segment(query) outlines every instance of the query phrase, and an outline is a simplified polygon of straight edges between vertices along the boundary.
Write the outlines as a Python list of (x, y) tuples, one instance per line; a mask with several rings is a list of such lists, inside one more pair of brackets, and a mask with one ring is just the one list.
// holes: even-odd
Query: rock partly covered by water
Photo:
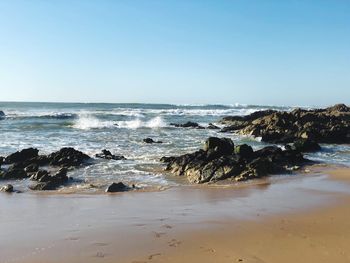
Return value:
[(4, 112), (0, 110), (0, 120), (4, 118), (6, 117), (4, 116), (6, 116)]
[(178, 127), (183, 128), (189, 128), (202, 129), (206, 129), (198, 124), (199, 123), (189, 121), (187, 122), (182, 124), (176, 123), (170, 123), (170, 126)]
[(12, 185), (10, 184), (6, 184), (8, 185), (0, 186), (0, 192), (5, 192), (10, 193), (14, 192), (14, 189)]
[(114, 182), (110, 185), (109, 185), (105, 191), (106, 192), (111, 192), (109, 193), (116, 192), (122, 192), (127, 191), (131, 189), (132, 188), (128, 186), (121, 182), (116, 183)]
[(38, 182), (37, 183), (33, 185), (30, 186), (30, 189), (35, 190), (55, 190), (59, 187), (67, 183), (69, 179), (67, 175), (68, 170), (66, 169), (68, 168), (60, 168), (56, 173), (52, 174), (45, 170), (40, 170), (36, 173), (29, 179), (33, 180)]
[(166, 170), (178, 176), (186, 176), (191, 183), (199, 183), (214, 182), (230, 178), (239, 181), (257, 178), (272, 174), (283, 173), (309, 162), (308, 160), (304, 158), (301, 152), (291, 148), (284, 150), (276, 146), (269, 146), (259, 150), (255, 151), (249, 146), (245, 144), (235, 146), (231, 139), (227, 138), (221, 138), (211, 137), (205, 142), (204, 149), (191, 153), (173, 157), (164, 157), (160, 160), (167, 164)]
[(102, 149), (102, 152), (95, 155), (96, 157), (105, 159), (110, 160), (126, 160), (126, 158), (124, 156), (120, 155), (114, 155), (108, 150), (104, 149), (103, 151)]
[(160, 144), (164, 142), (160, 141), (156, 141), (151, 138), (147, 138), (143, 139), (143, 142), (149, 144), (157, 143)]
[(320, 143), (350, 143), (350, 107), (343, 104), (338, 104), (329, 108), (309, 110), (301, 109), (296, 109), (290, 112), (269, 110), (255, 112), (246, 116), (232, 116), (223, 118), (220, 123), (227, 126), (220, 131), (225, 132), (235, 132), (246, 135), (251, 135), (257, 137), (261, 137), (262, 141), (274, 143), (291, 143), (298, 139), (306, 139)]
[[(30, 187), (32, 190), (53, 190), (64, 184), (68, 181), (67, 173), (69, 168), (78, 167), (86, 163), (90, 158), (89, 156), (73, 148), (63, 148), (56, 152), (54, 152), (48, 155), (39, 155), (39, 150), (34, 148), (27, 148), (9, 155), (3, 159), (4, 164), (8, 165), (7, 169), (0, 169), (0, 179), (21, 179), (30, 178), (38, 183)], [(44, 166), (56, 171), (59, 168), (57, 172), (51, 174), (49, 171), (39, 169)]]

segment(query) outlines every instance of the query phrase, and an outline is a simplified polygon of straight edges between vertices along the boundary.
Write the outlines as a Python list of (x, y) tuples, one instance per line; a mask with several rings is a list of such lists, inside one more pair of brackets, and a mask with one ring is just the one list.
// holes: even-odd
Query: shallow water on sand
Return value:
[[(157, 104), (117, 104), (47, 103), (0, 103), (0, 110), (5, 112), (6, 118), (0, 121), (0, 156), (5, 156), (22, 148), (35, 147), (42, 153), (46, 154), (64, 147), (73, 147), (92, 156), (104, 149), (110, 150), (113, 154), (126, 156), (127, 160), (119, 161), (95, 160), (93, 165), (72, 172), (68, 174), (77, 180), (68, 187), (73, 191), (80, 191), (86, 187), (91, 191), (97, 191), (88, 187), (92, 184), (103, 187), (112, 181), (121, 181), (135, 184), (141, 187), (166, 187), (180, 183), (165, 176), (161, 171), (162, 167), (158, 160), (163, 156), (176, 155), (193, 151), (201, 147), (206, 138), (210, 136), (229, 137), (236, 143), (246, 143), (258, 148), (267, 145), (252, 138), (228, 134), (219, 133), (215, 130), (184, 129), (171, 127), (169, 123), (183, 123), (189, 121), (198, 122), (201, 126), (206, 126), (210, 123), (216, 124), (222, 117), (230, 115), (246, 115), (258, 110), (268, 109), (285, 110), (292, 110), (294, 107), (284, 107), (245, 105), (179, 105)], [(323, 145), (323, 151), (308, 155), (309, 159), (335, 164), (350, 165), (350, 145)], [(142, 139), (148, 137), (165, 142), (162, 144), (145, 144)], [(10, 182), (21, 190), (25, 190), (28, 182)]]

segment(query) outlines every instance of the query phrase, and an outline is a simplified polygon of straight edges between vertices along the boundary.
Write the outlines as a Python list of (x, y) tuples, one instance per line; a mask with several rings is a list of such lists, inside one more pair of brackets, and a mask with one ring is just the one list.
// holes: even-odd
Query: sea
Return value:
[[(74, 178), (74, 182), (66, 187), (72, 190), (93, 191), (98, 191), (112, 182), (122, 182), (135, 185), (141, 188), (154, 187), (169, 187), (183, 183), (164, 173), (163, 166), (158, 160), (163, 156), (173, 156), (195, 151), (202, 147), (205, 140), (211, 136), (231, 138), (236, 144), (247, 143), (257, 150), (267, 145), (256, 138), (227, 133), (221, 133), (217, 130), (203, 129), (179, 128), (173, 127), (169, 123), (184, 123), (188, 121), (196, 122), (205, 127), (210, 123), (220, 126), (218, 121), (225, 116), (242, 115), (250, 114), (256, 111), (269, 109), (290, 111), (297, 107), (279, 106), (247, 105), (238, 104), (228, 105), (184, 105), (162, 104), (130, 104), (108, 103), (45, 103), (23, 102), (0, 102), (0, 108), (7, 116), (0, 121), (0, 156), (5, 156), (16, 151), (30, 147), (34, 147), (40, 150), (39, 154), (47, 154), (58, 150), (63, 147), (73, 147), (93, 157), (104, 149), (110, 150), (113, 154), (126, 156), (127, 160), (107, 160), (94, 158), (91, 165), (69, 172), (69, 176)], [(309, 154), (305, 156), (315, 161), (327, 164), (346, 166), (350, 166), (350, 145), (340, 145), (324, 144), (320, 152)], [(25, 190), (30, 182), (26, 181), (10, 181), (15, 187)], [(147, 137), (164, 142), (161, 144), (147, 144), (142, 141)]]

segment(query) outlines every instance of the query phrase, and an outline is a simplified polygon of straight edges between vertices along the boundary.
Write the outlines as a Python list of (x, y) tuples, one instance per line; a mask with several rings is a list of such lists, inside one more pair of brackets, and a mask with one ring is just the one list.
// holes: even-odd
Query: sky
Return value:
[(56, 0), (0, 0), (0, 101), (47, 101), (58, 102), (177, 103), (191, 104), (212, 103), (230, 104), (234, 103), (280, 105), (328, 105), (340, 102), (350, 104), (350, 0), (299, 0), (231, 0), (227, 1), (187, 0), (128, 0), (122, 1), (94, 0), (74, 1)]

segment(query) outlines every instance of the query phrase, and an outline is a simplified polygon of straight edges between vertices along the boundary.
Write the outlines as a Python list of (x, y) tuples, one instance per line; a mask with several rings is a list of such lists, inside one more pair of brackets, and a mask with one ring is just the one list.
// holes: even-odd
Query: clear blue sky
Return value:
[(306, 0), (294, 1), (269, 0), (191, 1), (187, 0), (159, 1), (144, 0), (106, 1), (98, 0), (70, 1), (0, 0), (0, 100), (42, 101), (118, 102), (185, 103), (230, 103), (304, 105), (321, 105), (343, 102), (350, 104), (350, 0), (310, 1)]

